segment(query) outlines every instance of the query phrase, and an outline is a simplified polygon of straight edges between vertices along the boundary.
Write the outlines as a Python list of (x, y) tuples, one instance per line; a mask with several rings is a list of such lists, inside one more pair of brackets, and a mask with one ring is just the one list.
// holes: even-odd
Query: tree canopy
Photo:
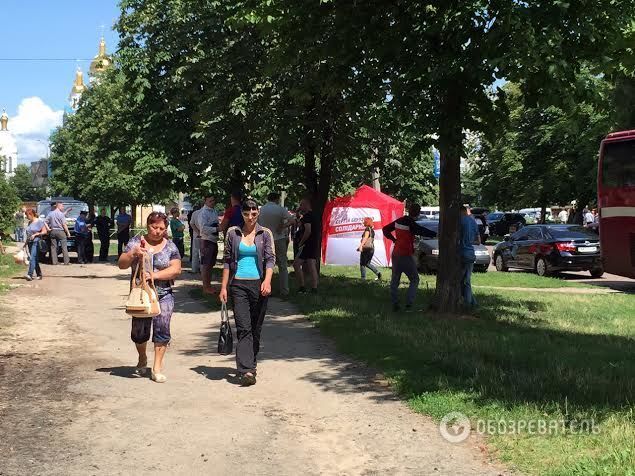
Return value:
[[(465, 140), (468, 129), (492, 141), (491, 153), (496, 156), (496, 134), (510, 111), (522, 107), (536, 108), (536, 115), (521, 113), (518, 120), (535, 132), (513, 137), (519, 144), (535, 144), (543, 149), (523, 158), (530, 180), (542, 180), (549, 168), (542, 155), (545, 147), (568, 147), (560, 134), (574, 126), (592, 142), (602, 119), (581, 107), (572, 118), (569, 112), (578, 99), (580, 72), (592, 65), (589, 75), (624, 78), (624, 91), (628, 91), (633, 69), (634, 0), (592, 1), (587, 0), (514, 2), (481, 0), (425, 2), (372, 0), (367, 2), (264, 0), (185, 2), (177, 0), (123, 0), (117, 27), (121, 40), (113, 71), (82, 99), (79, 111), (54, 137), (54, 181), (59, 190), (77, 191), (94, 200), (105, 198), (139, 202), (152, 200), (163, 193), (205, 189), (221, 193), (239, 187), (262, 197), (269, 188), (286, 188), (294, 198), (305, 192), (311, 193), (318, 216), (331, 194), (347, 192), (379, 171), (384, 189), (400, 198), (429, 202), (437, 196), (430, 147), (435, 144), (441, 152), (441, 174), (438, 192), (441, 209), (439, 269), (436, 300), (439, 310), (454, 312), (460, 307), (460, 262), (456, 252), (461, 196), (460, 160), (466, 155)], [(535, 200), (544, 200), (553, 183), (537, 185)], [(515, 83), (518, 92), (513, 94), (498, 85), (503, 81)], [(541, 141), (540, 134), (550, 134), (551, 142)]]

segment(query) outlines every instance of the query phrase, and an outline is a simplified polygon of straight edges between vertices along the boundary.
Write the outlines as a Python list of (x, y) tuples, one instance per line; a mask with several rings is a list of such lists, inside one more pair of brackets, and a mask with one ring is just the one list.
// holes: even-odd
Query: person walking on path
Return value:
[(118, 251), (118, 257), (122, 254), (124, 247), (126, 247), (130, 239), (130, 230), (132, 222), (132, 218), (126, 211), (125, 207), (120, 207), (118, 216), (116, 218), (117, 229)]
[(15, 219), (15, 234), (16, 242), (21, 243), (25, 243), (25, 231), (28, 224), (28, 219), (26, 213), (27, 210), (23, 207), (17, 211), (14, 217)]
[(474, 263), (476, 259), (475, 255), (474, 244), (481, 244), (480, 236), (478, 231), (478, 227), (466, 206), (461, 206), (461, 219), (460, 223), (461, 227), (460, 246), (460, 253), (463, 265), (463, 272), (462, 283), (464, 307), (470, 309), (477, 306), (476, 300), (472, 292), (471, 283), (471, 277), (473, 270)]
[(64, 204), (60, 202), (54, 205), (55, 208), (49, 213), (46, 219), (46, 223), (50, 230), (51, 244), (51, 250), (50, 248), (52, 264), (57, 266), (58, 262), (58, 241), (61, 247), (63, 255), (63, 261), (65, 265), (69, 265), (70, 261), (67, 243), (67, 239), (71, 236), (67, 225), (66, 216), (64, 212)]
[(273, 192), (268, 195), (268, 202), (261, 207), (258, 220), (260, 225), (271, 230), (274, 238), (274, 244), (279, 276), (280, 295), (284, 297), (288, 296), (289, 292), (288, 265), (287, 258), (289, 227), (292, 223), (288, 210), (280, 205), (280, 194)]
[(211, 275), (212, 269), (216, 264), (218, 252), (219, 220), (218, 214), (214, 207), (215, 203), (215, 199), (211, 194), (205, 197), (204, 205), (196, 215), (195, 224), (200, 236), (200, 249), (201, 275), (204, 293), (209, 294), (213, 294), (213, 289), (211, 285)]
[(110, 230), (114, 224), (113, 220), (107, 215), (105, 207), (100, 210), (100, 215), (95, 220), (95, 224), (100, 242), (99, 262), (108, 261), (108, 257), (110, 242)]
[(393, 309), (396, 312), (400, 310), (398, 295), (398, 290), (402, 273), (407, 275), (410, 283), (407, 295), (406, 306), (406, 311), (410, 311), (415, 299), (419, 281), (419, 276), (414, 255), (414, 236), (418, 235), (432, 238), (437, 237), (435, 233), (417, 224), (415, 220), (419, 216), (421, 208), (419, 204), (413, 203), (408, 208), (408, 215), (402, 217), (383, 227), (382, 231), (384, 236), (394, 242), (394, 246), (392, 254), (392, 274), (390, 286), (390, 291)]
[(311, 278), (311, 292), (316, 293), (318, 285), (318, 279), (317, 262), (320, 253), (318, 247), (318, 233), (319, 227), (315, 216), (312, 210), (312, 205), (310, 199), (305, 198), (300, 201), (300, 211), (302, 215), (297, 233), (297, 242), (298, 252), (293, 264), (296, 276), (298, 280), (300, 293), (306, 293), (304, 273), (308, 271)]
[(170, 223), (169, 223), (172, 236), (172, 240), (177, 247), (182, 258), (185, 256), (184, 239), (184, 232), (185, 226), (180, 219), (179, 209), (175, 207), (170, 210), (171, 216)]
[(229, 228), (233, 226), (243, 227), (244, 222), (243, 216), (241, 210), (242, 194), (240, 191), (233, 191), (230, 197), (230, 206), (224, 211), (223, 220), (221, 221), (220, 228), (225, 234)]
[[(161, 314), (152, 318), (132, 318), (131, 338), (135, 345), (139, 356), (137, 366), (140, 372), (144, 372), (147, 365), (147, 344), (151, 334), (155, 352), (151, 375), (151, 379), (158, 383), (163, 383), (168, 379), (163, 373), (163, 362), (167, 347), (171, 340), (170, 323), (174, 308), (174, 301), (172, 288), (173, 282), (181, 273), (181, 257), (175, 244), (171, 240), (164, 238), (168, 225), (168, 217), (162, 212), (151, 212), (147, 219), (147, 230), (145, 236), (137, 236), (130, 240), (126, 247), (125, 252), (120, 255), (118, 265), (120, 269), (134, 268), (140, 260), (148, 255), (153, 269), (154, 282), (159, 300)], [(140, 279), (150, 279), (148, 274)]]
[(79, 217), (76, 219), (74, 227), (76, 243), (77, 244), (78, 262), (80, 264), (85, 264), (87, 261), (86, 250), (87, 252), (87, 242), (89, 238), (89, 232), (86, 220), (87, 215), (87, 211), (81, 211)]
[(370, 269), (377, 277), (377, 280), (381, 280), (381, 274), (371, 262), (374, 255), (374, 239), (375, 235), (374, 228), (374, 221), (370, 216), (363, 219), (363, 224), (365, 228), (362, 236), (360, 244), (357, 250), (360, 254), (360, 271), (362, 280), (366, 280), (366, 268)]
[(276, 260), (273, 235), (271, 231), (257, 223), (259, 212), (257, 202), (248, 199), (241, 206), (244, 223), (242, 227), (235, 226), (227, 229), (223, 261), (224, 265), (220, 295), (221, 302), (226, 303), (231, 294), (238, 342), (236, 349), (236, 359), (237, 371), (243, 385), (248, 386), (256, 383), (257, 367), (257, 356), (260, 348), (261, 332), (267, 308), (268, 298), (271, 292), (271, 280)]
[(29, 268), (26, 277), (27, 281), (32, 281), (34, 273), (35, 273), (40, 281), (43, 277), (39, 263), (39, 244), (42, 236), (44, 236), (49, 233), (49, 229), (45, 222), (39, 219), (35, 210), (27, 210), (25, 215), (29, 221), (29, 224), (26, 229), (26, 245), (30, 251), (30, 255)]
[(191, 227), (192, 232), (191, 259), (191, 272), (197, 275), (200, 271), (200, 231), (197, 224), (198, 216), (201, 212), (201, 208), (196, 208), (196, 206), (192, 214), (189, 223)]

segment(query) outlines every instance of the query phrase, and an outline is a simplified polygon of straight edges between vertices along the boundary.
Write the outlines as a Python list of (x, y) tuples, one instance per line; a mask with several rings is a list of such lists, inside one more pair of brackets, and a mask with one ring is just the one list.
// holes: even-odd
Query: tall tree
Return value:
[(14, 171), (14, 175), (10, 178), (10, 182), (17, 192), (21, 200), (26, 201), (38, 201), (44, 199), (46, 196), (46, 187), (34, 187), (31, 172), (28, 166), (23, 164), (19, 164)]
[(136, 106), (128, 89), (124, 88), (125, 79), (118, 69), (111, 69), (103, 74), (99, 83), (83, 94), (78, 111), (67, 119), (64, 125), (52, 134), (51, 141), (52, 188), (58, 193), (71, 195), (91, 203), (130, 204), (143, 204), (168, 198), (173, 192), (181, 174), (178, 168), (170, 162), (163, 149), (150, 141), (144, 132), (145, 122), (145, 112)]
[(633, 0), (602, 2), (584, 0), (519, 2), (470, 0), (437, 2), (376, 2), (377, 21), (365, 33), (376, 49), (379, 61), (387, 66), (394, 101), (421, 132), (435, 135), (441, 155), (440, 200), (441, 212), (440, 235), (440, 262), (435, 299), (436, 307), (443, 312), (458, 312), (461, 301), (461, 262), (456, 250), (459, 232), (459, 209), (461, 204), (460, 169), (465, 129), (491, 135), (505, 114), (501, 106), (502, 90), (493, 90), (492, 84), (501, 79), (519, 82), (529, 103), (550, 104), (565, 101), (576, 88), (576, 74), (587, 61), (593, 60), (600, 71), (613, 69), (619, 62), (619, 57), (633, 52), (620, 42), (635, 17)]
[[(15, 227), (15, 220), (14, 216), (20, 204), (20, 200), (14, 187), (6, 178), (4, 173), (0, 173), (0, 237), (11, 232)], [(0, 156), (0, 170), (4, 170), (5, 157)]]

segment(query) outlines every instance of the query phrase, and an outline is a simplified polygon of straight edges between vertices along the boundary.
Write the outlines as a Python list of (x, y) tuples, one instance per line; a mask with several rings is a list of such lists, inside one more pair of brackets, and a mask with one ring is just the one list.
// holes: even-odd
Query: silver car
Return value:
[[(415, 243), (415, 257), (417, 264), (418, 270), (423, 273), (434, 273), (438, 268), (439, 247), (437, 238), (429, 238), (417, 237)], [(481, 272), (487, 272), (491, 259), (488, 249), (483, 245), (474, 245), (476, 260), (474, 266), (474, 271)], [(437, 234), (438, 232), (439, 221), (433, 220), (421, 220), (416, 223)]]

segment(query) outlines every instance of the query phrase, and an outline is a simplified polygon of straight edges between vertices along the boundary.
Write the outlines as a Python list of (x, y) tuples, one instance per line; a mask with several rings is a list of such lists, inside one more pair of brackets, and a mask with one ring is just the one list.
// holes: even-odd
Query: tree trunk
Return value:
[(439, 139), (440, 159), (439, 199), (440, 209), (439, 248), (439, 263), (433, 308), (441, 313), (455, 314), (460, 312), (462, 304), (462, 262), (458, 248), (460, 228), (459, 223), (461, 202), (460, 165), (463, 137), (462, 129), (458, 126), (442, 129)]
[(545, 224), (546, 222), (546, 207), (547, 209), (546, 203), (542, 203), (541, 206), (541, 217), (539, 223), (541, 224)]

